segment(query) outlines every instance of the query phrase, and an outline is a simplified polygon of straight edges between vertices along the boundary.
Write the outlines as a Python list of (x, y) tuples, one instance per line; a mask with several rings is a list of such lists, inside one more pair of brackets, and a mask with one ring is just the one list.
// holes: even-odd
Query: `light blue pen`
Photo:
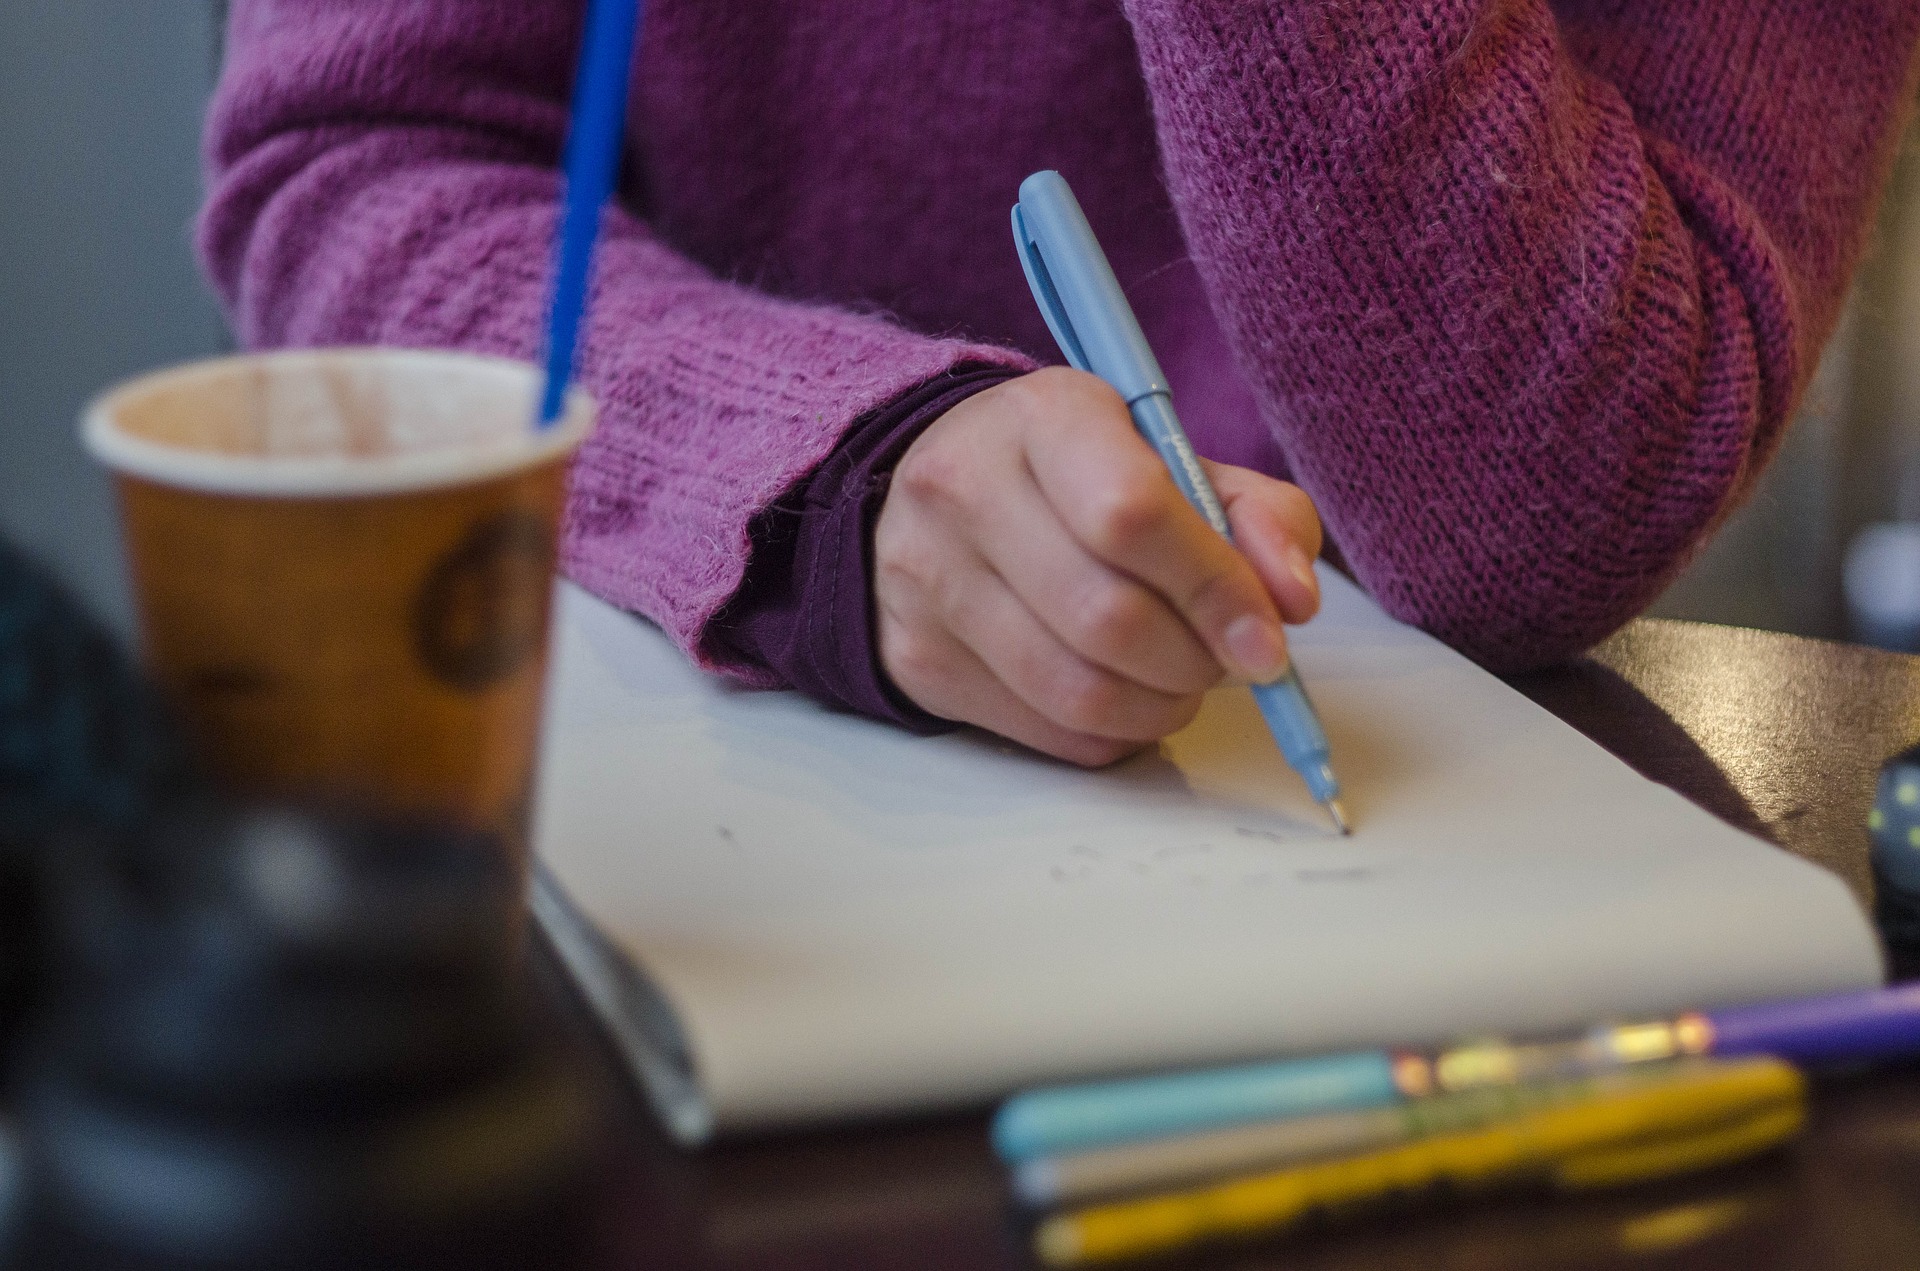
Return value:
[[(1037, 171), (1022, 182), (1011, 219), (1021, 262), (1039, 308), (1070, 365), (1105, 379), (1125, 400), (1137, 428), (1164, 461), (1181, 492), (1219, 534), (1233, 541), (1224, 510), (1175, 414), (1167, 381), (1070, 187), (1058, 172)], [(1325, 733), (1292, 665), (1277, 681), (1253, 686), (1254, 697), (1286, 761), (1303, 777), (1313, 798), (1325, 808), (1342, 834), (1350, 833)]]
[(1121, 1143), (1298, 1116), (1376, 1108), (1397, 1103), (1406, 1097), (1393, 1055), (1381, 1050), (1031, 1090), (1009, 1099), (994, 1116), (990, 1135), (996, 1152), (1009, 1163), (1058, 1156)]

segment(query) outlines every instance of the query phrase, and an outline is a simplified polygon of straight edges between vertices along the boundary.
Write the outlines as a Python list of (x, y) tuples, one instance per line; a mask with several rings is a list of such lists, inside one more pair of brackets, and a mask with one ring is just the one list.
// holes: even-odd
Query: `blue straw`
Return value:
[(556, 264), (548, 323), (545, 357), (546, 382), (539, 419), (541, 429), (551, 427), (561, 416), (574, 361), (602, 207), (610, 195), (618, 169), (638, 17), (639, 0), (590, 0), (572, 107), (572, 119), (565, 155), (564, 207), (555, 246)]

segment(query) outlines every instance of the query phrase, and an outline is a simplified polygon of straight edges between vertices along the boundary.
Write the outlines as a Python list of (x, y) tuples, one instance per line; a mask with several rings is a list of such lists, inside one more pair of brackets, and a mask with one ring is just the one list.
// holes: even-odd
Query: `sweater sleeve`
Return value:
[[(198, 230), (202, 258), (247, 347), (368, 343), (456, 348), (530, 358), (539, 346), (573, 61), (583, 5), (562, 0), (235, 0), (226, 61), (206, 134), (211, 193)], [(653, 618), (702, 664), (765, 685), (777, 677), (706, 639), (711, 617), (742, 584), (752, 517), (818, 465), (856, 418), (965, 362), (1025, 369), (1032, 363), (1003, 349), (917, 335), (877, 317), (784, 300), (719, 280), (662, 244), (629, 209), (606, 214), (581, 362), (583, 381), (601, 404), (601, 421), (576, 463), (562, 553), (565, 571), (596, 594)]]
[(752, 563), (741, 589), (713, 621), (712, 644), (775, 673), (781, 680), (823, 702), (927, 734), (955, 726), (918, 707), (889, 682), (879, 656), (872, 583), (873, 533), (898, 460), (927, 427), (968, 397), (1016, 374), (999, 367), (967, 367), (931, 380), (855, 423), (824, 464), (755, 517), (751, 526)]
[(1502, 671), (1561, 658), (1594, 642), (1647, 604), (1744, 492), (1772, 451), (1835, 321), (1907, 112), (1920, 5), (1902, 0), (1494, 0), (1350, 5), (1319, 0), (1124, 0), (1142, 57), (1171, 192), (1210, 300), (1296, 477), (1315, 498), (1358, 577), (1386, 607)]

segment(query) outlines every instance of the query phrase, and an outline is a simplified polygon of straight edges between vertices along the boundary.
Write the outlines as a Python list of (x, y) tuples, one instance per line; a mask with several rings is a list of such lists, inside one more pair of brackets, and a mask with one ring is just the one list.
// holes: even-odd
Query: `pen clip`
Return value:
[(1039, 245), (1028, 232), (1021, 207), (1017, 202), (1012, 209), (1012, 223), (1018, 255), (1031, 290), (1044, 319), (1069, 364), (1076, 369), (1089, 372), (1093, 370), (1056, 290)]

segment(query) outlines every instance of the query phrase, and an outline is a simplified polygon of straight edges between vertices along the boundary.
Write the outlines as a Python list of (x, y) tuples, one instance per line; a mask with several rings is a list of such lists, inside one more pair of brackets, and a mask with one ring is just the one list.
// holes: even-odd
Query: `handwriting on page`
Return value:
[(1371, 862), (1342, 860), (1338, 851), (1328, 852), (1319, 840), (1308, 836), (1290, 837), (1268, 830), (1236, 826), (1230, 835), (1218, 835), (1203, 841), (1168, 844), (1150, 848), (1114, 848), (1083, 843), (1074, 845), (1047, 863), (1048, 876), (1057, 884), (1073, 884), (1133, 879), (1146, 883), (1180, 882), (1198, 887), (1217, 886), (1251, 887), (1308, 884), (1352, 885), (1370, 882), (1378, 876), (1381, 867)]

